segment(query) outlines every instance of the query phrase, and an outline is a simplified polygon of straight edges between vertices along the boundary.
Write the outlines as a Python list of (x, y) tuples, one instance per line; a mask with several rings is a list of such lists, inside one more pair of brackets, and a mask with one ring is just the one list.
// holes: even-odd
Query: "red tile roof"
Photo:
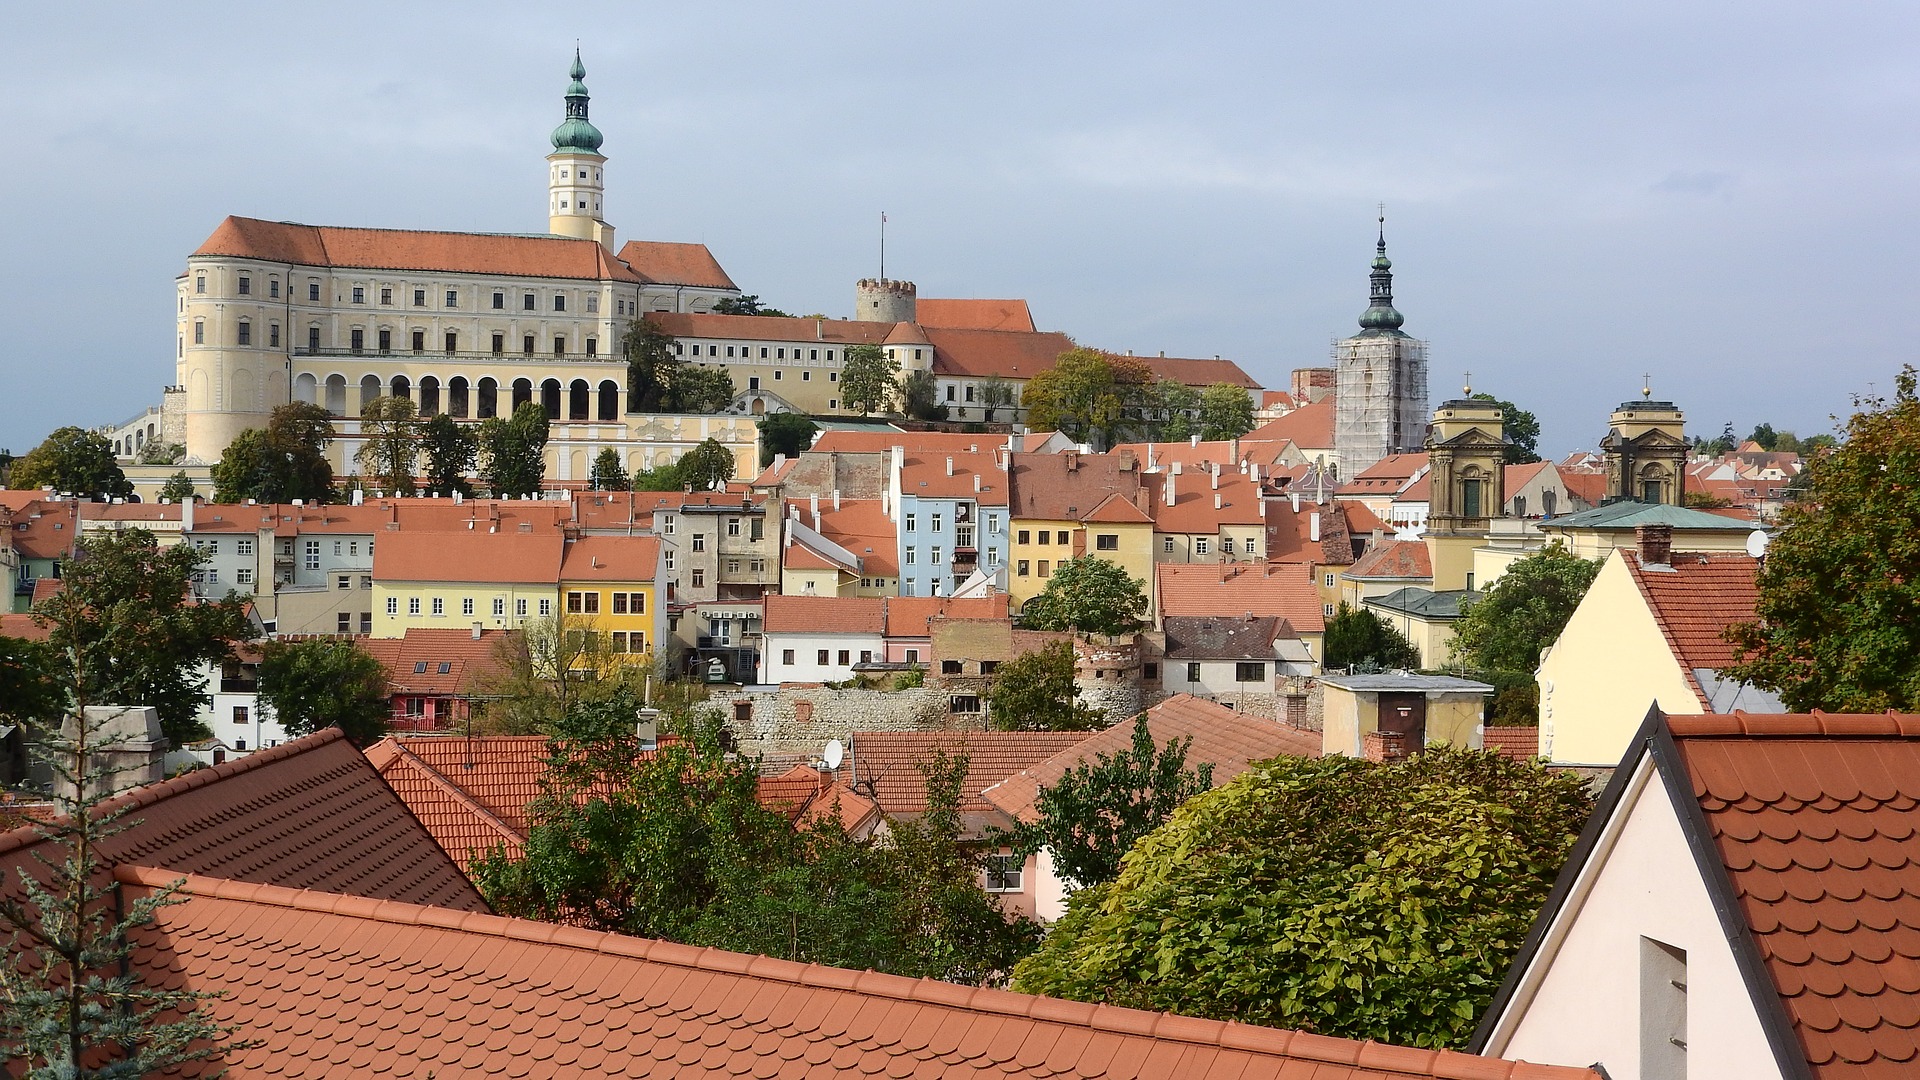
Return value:
[(1346, 577), (1354, 579), (1432, 580), (1431, 554), (1424, 541), (1390, 540), (1369, 548), (1345, 572)]
[(925, 498), (948, 498), (972, 500), (983, 506), (1006, 506), (1009, 495), (1008, 475), (999, 465), (1000, 458), (991, 445), (975, 438), (980, 451), (910, 451), (904, 454), (901, 473), (901, 494)]
[(1535, 462), (1505, 466), (1503, 472), (1504, 488), (1509, 497), (1530, 482), (1543, 471), (1551, 467), (1554, 463), (1544, 460)]
[(1571, 496), (1589, 507), (1598, 507), (1605, 498), (1607, 481), (1604, 471), (1586, 471), (1569, 468), (1563, 464), (1559, 468), (1561, 482)]
[[(1251, 715), (1186, 694), (1178, 694), (1146, 710), (1149, 731), (1158, 747), (1176, 739), (1191, 739), (1185, 765), (1190, 770), (1201, 764), (1212, 764), (1212, 785), (1218, 788), (1245, 771), (1252, 762), (1281, 756), (1318, 757), (1321, 753), (1321, 735)], [(1128, 720), (1096, 734), (988, 788), (983, 794), (986, 800), (1016, 820), (1036, 821), (1035, 803), (1041, 790), (1054, 784), (1071, 769), (1082, 763), (1092, 764), (1099, 754), (1114, 755), (1131, 749), (1135, 725)]]
[(968, 814), (993, 813), (995, 808), (980, 793), (1005, 779), (1091, 737), (1089, 732), (996, 732), (856, 733), (849, 740), (849, 764), (842, 767), (855, 785), (871, 792), (884, 811), (893, 816), (913, 816), (927, 811), (926, 782), (918, 766), (929, 761), (935, 749), (954, 757), (968, 756), (968, 772), (962, 791), (961, 813)]
[(541, 736), (485, 736), (472, 738), (437, 735), (405, 738), (389, 737), (369, 748), (366, 754), (385, 774), (394, 758), (403, 757), (447, 783), (518, 835), (524, 836), (529, 825), (526, 807), (541, 794), (540, 782), (547, 772), (550, 751), (547, 739)]
[(1391, 527), (1362, 504), (1355, 502), (1341, 502), (1341, 507), (1350, 533), (1356, 535), (1370, 534), (1376, 531), (1389, 534), (1393, 531)]
[(938, 597), (906, 597), (896, 596), (883, 598), (885, 634), (890, 638), (926, 638), (931, 636), (930, 621), (937, 617), (968, 620), (1007, 619), (1009, 612), (1009, 598), (1005, 593), (966, 598)]
[(569, 582), (653, 582), (660, 567), (661, 541), (654, 537), (628, 536), (586, 536), (567, 544), (560, 572), (561, 580)]
[(415, 755), (407, 742), (389, 738), (368, 749), (368, 758), (407, 807), (464, 872), (478, 858), (498, 849), (516, 859), (523, 853), (524, 827), (518, 829)]
[[(1223, 525), (1253, 526), (1264, 523), (1261, 485), (1228, 465), (1222, 472), (1215, 488), (1213, 478), (1208, 471), (1158, 472), (1145, 475), (1150, 489), (1152, 518), (1156, 532), (1186, 534), (1217, 534)], [(1167, 505), (1166, 492), (1170, 484), (1176, 496), (1172, 505)], [(1220, 498), (1221, 507), (1215, 508), (1215, 496)]]
[(1397, 490), (1418, 473), (1429, 466), (1430, 456), (1424, 452), (1388, 455), (1354, 476), (1343, 489), (1353, 485)]
[[(161, 867), (165, 875), (204, 874), (259, 886), (271, 885), (476, 912), (487, 908), (453, 861), (363, 757), (336, 729), (330, 729), (118, 796), (105, 805), (127, 810), (125, 830), (102, 841), (100, 851), (107, 863)], [(38, 829), (28, 826), (0, 835), (0, 866), (19, 867), (33, 862), (33, 851), (47, 843)]]
[(1504, 757), (1516, 760), (1529, 760), (1539, 755), (1539, 727), (1486, 726), (1484, 730), (1484, 749), (1496, 751)]
[(934, 348), (933, 369), (937, 375), (978, 378), (995, 377), (1016, 380), (1025, 380), (1052, 368), (1059, 355), (1074, 348), (1072, 339), (1061, 333), (1032, 333), (1009, 330), (958, 329), (922, 326)]
[(500, 648), (509, 631), (484, 629), (476, 639), (469, 629), (407, 628), (400, 638), (356, 637), (357, 644), (386, 668), (390, 692), (395, 694), (462, 695), (473, 693), (490, 677), (501, 671)]
[[(189, 876), (176, 895), (182, 902), (159, 908), (134, 962), (177, 972), (177, 986), (220, 995), (206, 1003), (211, 1016), (259, 1043), (189, 1075), (210, 1075), (224, 1064), (233, 1080), (269, 1075), (531, 1076), (819, 1076), (1143, 1078), (1216, 1077), (1364, 1080), (1597, 1080), (1594, 1070), (1529, 1066), (1446, 1051), (1421, 1050), (782, 961), (546, 924)], [(170, 883), (173, 874), (125, 867), (119, 875), (137, 897)]]
[[(861, 561), (861, 570), (864, 576), (890, 578), (898, 576), (897, 534), (895, 524), (887, 515), (879, 498), (843, 499), (839, 509), (834, 509), (828, 499), (821, 498), (819, 530), (823, 536), (846, 549)], [(785, 501), (788, 512), (797, 507), (801, 521), (812, 527), (812, 498), (792, 498)]]
[(1254, 462), (1263, 466), (1263, 475), (1272, 475), (1274, 466), (1289, 468), (1279, 464), (1287, 454), (1290, 444), (1285, 441), (1255, 441), (1250, 437), (1239, 440), (1237, 448), (1233, 441), (1206, 441), (1142, 442), (1115, 444), (1109, 452), (1130, 451), (1144, 464), (1151, 459), (1152, 467), (1164, 467), (1178, 461), (1189, 471), (1203, 465), (1218, 464), (1233, 470), (1242, 462)]
[(791, 595), (767, 595), (763, 627), (763, 633), (865, 634), (884, 635), (886, 621), (885, 599), (879, 598)]
[(1009, 467), (1011, 516), (1018, 520), (1046, 520), (1079, 521), (1095, 511), (1111, 494), (1144, 501), (1143, 475), (1136, 464), (1129, 468), (1121, 455), (1095, 455), (1070, 452), (1055, 454), (1015, 454)]
[(639, 282), (638, 276), (595, 241), (546, 236), (445, 232), (315, 226), (228, 216), (192, 255), (196, 257), (228, 256), (301, 265), (356, 269), (431, 271), (533, 277)]
[(727, 339), (813, 344), (824, 347), (883, 343), (894, 327), (893, 323), (795, 317), (725, 315), (720, 314), (649, 312), (645, 319), (676, 338)]
[(1311, 565), (1302, 562), (1249, 568), (1241, 565), (1165, 564), (1155, 565), (1161, 616), (1240, 615), (1273, 616), (1286, 619), (1298, 633), (1322, 633), (1325, 627), (1322, 603), (1313, 582)]
[(436, 582), (556, 584), (559, 579), (564, 539), (558, 532), (535, 533), (469, 531), (462, 529), (446, 532), (402, 531), (380, 536), (374, 564), (375, 577), (383, 582)]
[(1670, 571), (1645, 568), (1636, 552), (1622, 549), (1621, 555), (1681, 667), (1687, 671), (1691, 682), (1693, 669), (1721, 669), (1736, 661), (1734, 646), (1722, 636), (1729, 625), (1756, 619), (1758, 562), (1745, 554), (1673, 553)]
[(8, 637), (40, 641), (48, 640), (51, 636), (51, 626), (40, 626), (30, 614), (0, 614), (0, 637)]
[(902, 446), (910, 458), (921, 457), (931, 461), (935, 455), (971, 453), (987, 454), (1006, 445), (1006, 438), (1002, 436), (939, 431), (929, 431), (829, 429), (819, 434), (811, 449), (815, 453), (884, 453), (894, 446)]
[(1034, 332), (1035, 327), (1027, 301), (1022, 299), (946, 299), (920, 298), (915, 305), (916, 321), (923, 327), (958, 329), (971, 329)]
[(1911, 1077), (1920, 1054), (1920, 864), (1913, 855), (1920, 830), (1920, 716), (1827, 714), (1759, 716), (1737, 713), (1723, 717), (1671, 717), (1670, 731), (1758, 952), (1816, 1079)]
[(625, 263), (645, 282), (733, 290), (738, 288), (704, 244), (648, 241), (629, 241), (619, 248), (618, 259)]
[(1145, 365), (1159, 379), (1173, 381), (1190, 387), (1201, 388), (1219, 384), (1225, 384), (1256, 391), (1262, 386), (1233, 361), (1215, 358), (1129, 357)]
[(1330, 397), (1301, 407), (1286, 415), (1262, 425), (1243, 437), (1242, 441), (1292, 441), (1304, 450), (1330, 450), (1333, 446), (1334, 400)]

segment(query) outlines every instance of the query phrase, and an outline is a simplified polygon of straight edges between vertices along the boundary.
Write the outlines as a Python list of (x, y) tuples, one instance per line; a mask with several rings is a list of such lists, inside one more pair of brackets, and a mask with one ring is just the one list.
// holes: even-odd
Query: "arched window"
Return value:
[(370, 374), (363, 377), (360, 383), (360, 399), (359, 404), (362, 411), (372, 402), (382, 395), (382, 385), (378, 376)]
[(529, 379), (519, 378), (512, 383), (511, 390), (511, 405), (513, 410), (517, 410), (519, 406), (526, 403), (532, 399), (533, 385)]
[(541, 383), (541, 405), (550, 421), (561, 419), (561, 385), (558, 380), (549, 378)]
[(604, 380), (598, 386), (598, 420), (603, 421), (618, 421), (619, 388), (617, 383), (612, 380)]
[(429, 418), (441, 411), (441, 388), (439, 380), (432, 375), (421, 377), (419, 381), (418, 413), (422, 418)]
[(573, 380), (568, 387), (568, 406), (567, 415), (569, 420), (584, 421), (591, 418), (591, 391), (588, 383), (583, 380)]
[[(482, 377), (477, 384), (474, 417), (481, 419), (491, 418), (497, 416), (497, 395), (498, 389), (496, 380), (491, 377)], [(463, 412), (456, 415), (465, 415)], [(460, 382), (465, 380), (455, 380)]]
[(333, 374), (327, 377), (325, 385), (325, 409), (334, 416), (344, 416), (346, 412), (346, 378), (339, 374)]

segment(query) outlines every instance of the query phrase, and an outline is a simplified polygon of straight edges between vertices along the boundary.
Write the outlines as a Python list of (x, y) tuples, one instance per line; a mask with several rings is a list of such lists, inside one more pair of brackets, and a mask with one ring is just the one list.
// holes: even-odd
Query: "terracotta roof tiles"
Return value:
[(1644, 567), (1636, 551), (1622, 550), (1622, 557), (1682, 669), (1720, 669), (1735, 662), (1735, 649), (1723, 634), (1732, 625), (1756, 619), (1758, 561), (1743, 554), (1707, 554), (1675, 552), (1667, 570)]
[(1074, 348), (1073, 340), (1065, 334), (1056, 333), (938, 327), (923, 325), (922, 330), (934, 348), (933, 369), (937, 375), (967, 378), (1000, 378), (1024, 381), (1052, 368), (1061, 354)]
[(1346, 577), (1354, 579), (1430, 580), (1433, 576), (1429, 549), (1424, 541), (1389, 540), (1366, 551), (1346, 570)]
[(1325, 627), (1321, 598), (1313, 585), (1311, 564), (1293, 563), (1248, 567), (1238, 564), (1221, 565), (1156, 563), (1160, 615), (1164, 616), (1194, 616), (1226, 613), (1285, 618), (1298, 633), (1322, 633)]
[(882, 635), (886, 626), (885, 598), (791, 595), (773, 594), (767, 596), (762, 631), (767, 634), (789, 632), (824, 634), (840, 633)]
[(375, 577), (386, 582), (444, 582), (557, 584), (565, 541), (559, 532), (534, 533), (469, 531), (462, 529), (445, 532), (410, 531), (404, 530), (380, 536), (374, 562)]
[(470, 630), (409, 627), (400, 638), (356, 637), (357, 644), (386, 668), (390, 692), (399, 694), (458, 695), (474, 692), (480, 683), (500, 670), (498, 651), (507, 630), (485, 630), (475, 639)]
[(927, 809), (926, 784), (918, 766), (928, 761), (936, 749), (954, 757), (964, 754), (968, 757), (968, 774), (962, 790), (961, 813), (976, 814), (995, 810), (980, 793), (1005, 779), (1091, 737), (1089, 732), (997, 732), (855, 733), (849, 741), (849, 774), (862, 788), (867, 785), (882, 809), (892, 815), (918, 815)]
[(692, 313), (649, 312), (645, 317), (648, 321), (676, 338), (724, 339), (816, 344), (820, 346), (877, 345), (883, 343), (895, 324), (890, 323), (802, 317), (756, 316)]
[(1014, 331), (1033, 333), (1035, 327), (1027, 301), (1023, 299), (951, 299), (919, 298), (915, 306), (916, 320), (922, 327)]
[(1292, 441), (1304, 450), (1327, 450), (1333, 447), (1333, 432), (1335, 416), (1333, 399), (1329, 397), (1301, 407), (1288, 414), (1262, 425), (1243, 437), (1242, 441)]
[(1169, 380), (1194, 388), (1203, 388), (1214, 385), (1225, 384), (1256, 391), (1261, 389), (1260, 383), (1249, 375), (1235, 362), (1218, 358), (1137, 357), (1126, 357), (1142, 363), (1159, 379)]
[(730, 290), (737, 290), (736, 285), (704, 244), (649, 241), (628, 241), (618, 250), (618, 258), (645, 282)]
[(228, 216), (192, 257), (231, 257), (344, 269), (403, 270), (638, 282), (636, 274), (595, 241), (547, 236), (445, 232), (317, 226)]
[(654, 537), (630, 536), (586, 536), (568, 543), (560, 570), (561, 580), (569, 582), (653, 582), (660, 567), (661, 541)]

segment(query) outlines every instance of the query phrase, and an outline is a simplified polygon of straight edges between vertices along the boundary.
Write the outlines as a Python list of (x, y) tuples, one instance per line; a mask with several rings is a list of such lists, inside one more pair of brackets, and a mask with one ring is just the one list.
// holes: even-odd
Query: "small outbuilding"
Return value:
[(1369, 758), (1373, 760), (1398, 760), (1437, 743), (1472, 749), (1482, 748), (1485, 701), (1493, 686), (1467, 679), (1393, 671), (1389, 672), (1321, 677), (1320, 684), (1324, 695), (1322, 753)]

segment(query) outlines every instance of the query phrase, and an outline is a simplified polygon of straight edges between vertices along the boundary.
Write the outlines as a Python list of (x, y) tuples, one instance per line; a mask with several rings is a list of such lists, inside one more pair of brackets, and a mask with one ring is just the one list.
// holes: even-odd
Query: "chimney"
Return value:
[(976, 472), (973, 476), (973, 489), (976, 494), (981, 493), (982, 489), (982, 477)]
[(817, 530), (820, 514), (820, 505), (818, 492), (810, 494), (810, 515), (814, 521)]
[(1217, 491), (1219, 487), (1220, 475), (1220, 466), (1216, 463), (1210, 468), (1210, 487)]
[(1235, 436), (1230, 439), (1229, 446), (1229, 463), (1239, 464), (1240, 458), (1240, 445), (1238, 436)]
[(1291, 508), (1293, 513), (1298, 514), (1301, 507), (1301, 500), (1299, 491), (1290, 491)]
[(1176, 467), (1166, 474), (1164, 488), (1166, 505), (1170, 507), (1175, 506), (1177, 497), (1176, 490), (1176, 483), (1179, 471)]
[(1070, 474), (1077, 472), (1080, 464), (1080, 453), (1076, 450), (1064, 452), (1065, 469)]
[(954, 460), (950, 454), (945, 460), (945, 472), (948, 477), (952, 477), (955, 473)]
[(840, 511), (841, 507), (841, 493), (840, 489), (836, 488), (831, 491), (832, 509), (836, 512)]
[(1671, 569), (1672, 526), (1665, 524), (1648, 524), (1636, 527), (1636, 540), (1642, 568)]
[(1217, 490), (1214, 495), (1214, 507), (1216, 511), (1223, 510), (1223, 497)]
[(1309, 542), (1318, 543), (1321, 539), (1321, 523), (1320, 512), (1316, 509), (1309, 517)]
[(483, 624), (479, 622), (474, 622), (471, 627), (471, 640), (477, 641), (482, 639)]
[(1195, 434), (1190, 437), (1190, 444), (1192, 448), (1197, 448), (1201, 441), (1201, 437), (1199, 434)]
[(194, 496), (190, 495), (181, 501), (181, 526), (183, 533), (194, 531), (195, 523), (195, 504), (197, 500)]

